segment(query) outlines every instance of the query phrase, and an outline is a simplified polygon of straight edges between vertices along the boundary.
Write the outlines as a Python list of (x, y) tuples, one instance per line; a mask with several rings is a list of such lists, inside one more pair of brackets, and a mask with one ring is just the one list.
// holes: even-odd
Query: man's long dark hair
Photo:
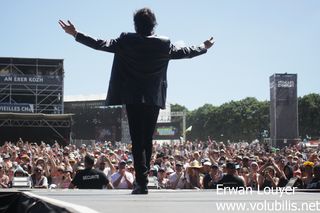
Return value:
[(143, 36), (148, 36), (153, 34), (154, 27), (157, 25), (155, 14), (148, 8), (144, 8), (137, 10), (134, 14), (134, 21), (135, 29), (137, 33)]

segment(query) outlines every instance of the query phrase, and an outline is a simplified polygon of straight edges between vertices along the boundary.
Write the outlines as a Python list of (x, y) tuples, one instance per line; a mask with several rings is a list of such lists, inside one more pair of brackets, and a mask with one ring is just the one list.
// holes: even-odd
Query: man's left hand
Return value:
[(212, 36), (211, 38), (205, 41), (203, 42), (205, 43), (203, 43), (206, 49), (208, 49), (212, 47), (215, 42)]

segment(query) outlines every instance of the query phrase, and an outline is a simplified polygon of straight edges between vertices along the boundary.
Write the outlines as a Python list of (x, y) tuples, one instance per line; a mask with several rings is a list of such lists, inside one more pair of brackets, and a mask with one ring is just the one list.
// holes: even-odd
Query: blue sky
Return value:
[(226, 0), (222, 1), (210, 0), (195, 1), (177, 0), (172, 1), (164, 0), (94, 0), (90, 1), (80, 0), (56, 1), (36, 0), (21, 1), (15, 0), (7, 0), (0, 3), (1, 8), (0, 19), (1, 28), (0, 57), (20, 57), (53, 58), (64, 59), (65, 75), (65, 94), (66, 98), (84, 96), (105, 96), (108, 85), (113, 56), (112, 54), (93, 50), (75, 42), (72, 37), (64, 33), (58, 24), (59, 19), (65, 20), (69, 19), (74, 23), (78, 30), (94, 37), (104, 39), (115, 38), (122, 32), (133, 31), (132, 15), (135, 10), (146, 6), (151, 8), (156, 14), (158, 25), (156, 29), (156, 34), (168, 36), (173, 42), (183, 41), (188, 45), (199, 44), (211, 36), (215, 38), (216, 44), (206, 55), (191, 59), (171, 61), (169, 65), (168, 76), (168, 101), (172, 103), (178, 103), (190, 109), (195, 109), (206, 103), (217, 105), (233, 100), (238, 100), (248, 97), (255, 97), (259, 100), (269, 100), (269, 77), (274, 73), (298, 73), (298, 95), (302, 96), (310, 93), (320, 93), (320, 24), (320, 1), (314, 0)]

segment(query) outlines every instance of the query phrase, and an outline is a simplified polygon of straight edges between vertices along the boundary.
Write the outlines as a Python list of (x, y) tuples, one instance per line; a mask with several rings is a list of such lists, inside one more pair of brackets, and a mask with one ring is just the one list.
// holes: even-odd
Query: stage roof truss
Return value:
[(46, 119), (32, 120), (15, 119), (11, 119), (10, 118), (6, 119), (0, 119), (0, 127), (37, 127), (44, 128), (42, 127), (61, 128), (67, 128), (71, 126), (71, 121), (69, 120), (44, 120)]
[(66, 129), (70, 129), (72, 125), (72, 114), (49, 115), (45, 114), (40, 114), (6, 113), (0, 113), (0, 129), (1, 127), (22, 128), (20, 127), (27, 128), (49, 128), (62, 139), (64, 138), (62, 134), (59, 132), (58, 128), (61, 129), (61, 128)]

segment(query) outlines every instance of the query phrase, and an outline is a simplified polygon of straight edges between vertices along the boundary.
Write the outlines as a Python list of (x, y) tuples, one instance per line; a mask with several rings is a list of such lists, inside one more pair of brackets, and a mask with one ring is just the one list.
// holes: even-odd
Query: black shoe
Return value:
[(148, 190), (147, 186), (141, 186), (137, 184), (136, 184), (133, 189), (131, 194), (148, 194)]

